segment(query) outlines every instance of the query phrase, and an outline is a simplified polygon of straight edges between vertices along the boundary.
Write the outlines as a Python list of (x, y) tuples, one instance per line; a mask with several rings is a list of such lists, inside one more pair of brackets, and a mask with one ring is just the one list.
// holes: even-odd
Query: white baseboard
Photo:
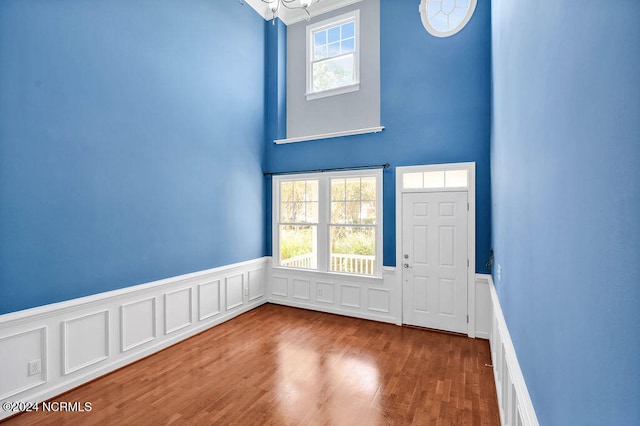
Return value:
[[(266, 303), (266, 293), (268, 258), (253, 260), (54, 304), (12, 313), (0, 317), (0, 402), (41, 402), (167, 347)], [(40, 373), (29, 375), (29, 363), (40, 360)], [(0, 410), (0, 420), (15, 413)]]
[(492, 326), (490, 336), (491, 353), (501, 422), (502, 426), (538, 426), (539, 424), (517, 357), (497, 295), (491, 275), (483, 275), (488, 283), (491, 297), (492, 313)]

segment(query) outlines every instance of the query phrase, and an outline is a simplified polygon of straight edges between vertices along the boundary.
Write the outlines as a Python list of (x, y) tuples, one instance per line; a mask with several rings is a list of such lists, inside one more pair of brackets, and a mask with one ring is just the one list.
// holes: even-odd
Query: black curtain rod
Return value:
[(310, 173), (321, 173), (334, 171), (357, 170), (376, 169), (381, 168), (385, 169), (390, 167), (390, 163), (384, 163), (386, 164), (359, 166), (347, 167), (327, 168), (323, 169), (303, 170), (290, 171), (270, 172), (264, 172), (264, 176), (283, 175), (295, 174)]

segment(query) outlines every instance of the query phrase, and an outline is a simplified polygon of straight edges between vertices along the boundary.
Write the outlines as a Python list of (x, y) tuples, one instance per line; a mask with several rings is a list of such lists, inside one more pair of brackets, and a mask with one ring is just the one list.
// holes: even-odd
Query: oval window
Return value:
[(420, 7), (420, 13), (423, 24), (429, 33), (437, 37), (447, 37), (455, 34), (463, 28), (471, 18), (475, 10), (477, 0), (421, 0)]

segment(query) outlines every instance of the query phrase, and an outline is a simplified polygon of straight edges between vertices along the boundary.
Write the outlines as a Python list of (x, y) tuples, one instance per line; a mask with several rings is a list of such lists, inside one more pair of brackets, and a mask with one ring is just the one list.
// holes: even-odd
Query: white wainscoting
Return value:
[(248, 284), (248, 300), (253, 301), (264, 297), (265, 288), (264, 290), (264, 280), (266, 275), (264, 267), (259, 269), (251, 270), (247, 274)]
[[(253, 260), (54, 304), (12, 313), (0, 316), (0, 402), (32, 402), (45, 400), (167, 347), (265, 303), (268, 258)], [(40, 361), (40, 371), (30, 375), (29, 363)], [(0, 410), (0, 419), (14, 414)]]
[(489, 291), (491, 307), (491, 323), (490, 340), (491, 354), (501, 421), (502, 426), (539, 426), (538, 421), (517, 357), (503, 314), (491, 275), (478, 275), (478, 281), (485, 281)]
[(220, 313), (220, 280), (213, 280), (213, 281), (202, 283), (198, 285), (199, 321), (203, 321)]
[(240, 306), (244, 303), (244, 274), (238, 274), (225, 278), (226, 302), (226, 306), (227, 312)]
[[(24, 330), (6, 334), (0, 338), (0, 368), (2, 380), (0, 380), (0, 400), (5, 400), (26, 392), (47, 382), (47, 326), (37, 328)], [(41, 363), (41, 373), (29, 376), (28, 363), (39, 359)]]
[(382, 278), (375, 278), (309, 271), (290, 268), (280, 268), (272, 267), (268, 297), (268, 301), (272, 303), (378, 321), (401, 324), (401, 290), (396, 275), (395, 268), (385, 267)]
[(476, 274), (475, 285), (475, 322), (473, 322), (475, 329), (475, 337), (489, 340), (492, 326), (492, 315), (490, 287), (489, 280), (486, 278), (491, 276), (490, 275)]
[(110, 354), (109, 325), (109, 310), (103, 310), (103, 311), (68, 320), (62, 322), (63, 326), (63, 344), (64, 374), (66, 375), (98, 363), (103, 360), (108, 359)]
[(165, 334), (170, 334), (189, 326), (193, 323), (192, 296), (192, 287), (187, 287), (179, 290), (175, 290), (165, 293)]
[(125, 352), (152, 341), (157, 337), (156, 297), (136, 301), (120, 305), (121, 351)]
[[(391, 323), (402, 325), (402, 291), (400, 278), (394, 267), (384, 267), (382, 279), (302, 270), (298, 269), (274, 267), (270, 265), (271, 276), (269, 281), (268, 298), (269, 303), (278, 304)], [(492, 325), (490, 287), (485, 275), (477, 274), (475, 284), (475, 309), (469, 309), (470, 314), (475, 315), (475, 321), (469, 321), (476, 328), (469, 332), (470, 337), (489, 339)]]

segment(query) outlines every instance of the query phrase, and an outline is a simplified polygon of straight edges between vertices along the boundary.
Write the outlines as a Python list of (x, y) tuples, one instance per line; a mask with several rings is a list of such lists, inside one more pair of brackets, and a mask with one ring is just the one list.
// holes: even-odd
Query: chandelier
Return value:
[[(281, 7), (286, 9), (293, 10), (303, 10), (306, 14), (305, 20), (309, 22), (311, 15), (308, 9), (312, 4), (321, 2), (319, 0), (260, 0), (264, 3), (268, 5), (272, 13), (272, 21), (275, 26), (275, 20), (278, 16), (278, 13)], [(239, 0), (242, 5), (247, 0)]]

